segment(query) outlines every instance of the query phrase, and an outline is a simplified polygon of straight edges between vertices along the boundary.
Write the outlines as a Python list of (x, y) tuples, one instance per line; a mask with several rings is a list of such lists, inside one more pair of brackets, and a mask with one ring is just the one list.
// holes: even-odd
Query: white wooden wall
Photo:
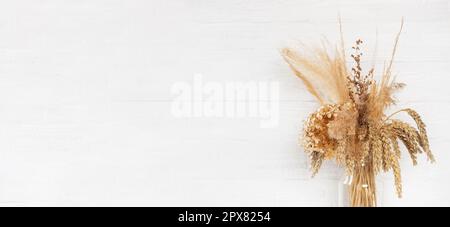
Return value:
[[(298, 145), (298, 134), (307, 115), (318, 107), (279, 56), (279, 48), (299, 42), (315, 43), (325, 35), (332, 43), (338, 40), (337, 14), (341, 14), (346, 44), (350, 45), (358, 36), (365, 40), (367, 57), (372, 56), (376, 36), (378, 45), (377, 63), (382, 63), (388, 56), (402, 16), (405, 20), (394, 71), (398, 73), (398, 80), (409, 84), (397, 97), (401, 100), (396, 108), (411, 107), (419, 111), (428, 125), (431, 147), (438, 161), (434, 166), (421, 157), (419, 165), (413, 168), (407, 154), (401, 159), (405, 198), (396, 199), (391, 175), (384, 175), (383, 206), (450, 206), (450, 86), (450, 0), (382, 0), (372, 1), (350, 0), (118, 0), (1, 0), (0, 5), (0, 206), (94, 205), (109, 206), (124, 205), (141, 206), (337, 206), (337, 182), (342, 172), (331, 163), (327, 163), (317, 177), (310, 179), (306, 156)], [(280, 83), (279, 125), (266, 129), (259, 127), (258, 119), (200, 118), (175, 118), (170, 111), (173, 95), (170, 90), (174, 83), (192, 80), (194, 74), (202, 74), (205, 80), (218, 82), (241, 81), (276, 81)]]

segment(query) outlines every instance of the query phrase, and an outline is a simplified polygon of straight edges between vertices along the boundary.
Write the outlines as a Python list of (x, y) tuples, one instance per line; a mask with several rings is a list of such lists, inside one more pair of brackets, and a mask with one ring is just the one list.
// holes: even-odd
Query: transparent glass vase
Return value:
[[(343, 173), (338, 181), (338, 207), (354, 207), (352, 206), (361, 207), (383, 207), (383, 196), (384, 180), (380, 177), (373, 176), (373, 183), (363, 182), (358, 183), (358, 176), (350, 175)], [(358, 191), (358, 193), (352, 193), (352, 191)]]

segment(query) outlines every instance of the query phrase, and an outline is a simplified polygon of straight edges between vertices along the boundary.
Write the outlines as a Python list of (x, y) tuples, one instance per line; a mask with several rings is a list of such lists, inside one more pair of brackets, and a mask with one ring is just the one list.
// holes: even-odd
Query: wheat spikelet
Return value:
[(346, 170), (347, 175), (352, 176), (353, 176), (355, 171), (355, 167), (356, 165), (354, 160), (349, 157), (347, 157), (346, 162), (345, 170)]
[(401, 153), (400, 148), (398, 143), (397, 138), (396, 136), (391, 134), (390, 137), (390, 138), (392, 145), (394, 151), (396, 155), (400, 160), (401, 157)]
[(360, 141), (358, 146), (361, 150), (362, 155), (361, 156), (361, 162), (364, 163), (368, 162), (368, 159), (370, 159), (370, 142), (367, 140), (363, 140), (365, 141)]
[(311, 166), (312, 176), (315, 176), (318, 172), (324, 160), (324, 154), (320, 152), (312, 152), (311, 155)]
[(373, 157), (373, 163), (374, 169), (376, 172), (380, 172), (381, 168), (382, 170), (383, 162), (383, 155), (382, 142), (380, 138), (380, 135), (377, 130), (374, 130), (372, 126), (369, 135), (369, 139), (371, 146), (371, 150)]
[(394, 176), (395, 185), (397, 193), (397, 195), (400, 199), (402, 196), (402, 185), (401, 176), (401, 172), (399, 164), (399, 158), (394, 152), (390, 152), (389, 154)]
[(399, 150), (398, 143), (396, 139), (393, 135), (391, 131), (389, 131), (389, 125), (384, 125), (380, 130), (382, 144), (383, 150), (383, 169), (385, 173), (392, 169), (394, 177), (396, 190), (398, 197), (401, 197), (402, 188), (401, 185), (401, 178), (399, 162)]
[(391, 126), (393, 131), (396, 135), (403, 143), (407, 149), (410, 155), (413, 162), (413, 165), (417, 165), (417, 154), (422, 152), (421, 151), (419, 145), (419, 138), (417, 130), (408, 124), (399, 120), (392, 120)]
[(347, 140), (339, 140), (338, 143), (336, 150), (336, 161), (338, 165), (345, 166), (346, 162), (347, 155), (346, 151), (347, 147)]
[(419, 134), (419, 143), (421, 147), (422, 147), (428, 158), (431, 162), (435, 162), (434, 156), (433, 155), (429, 147), (429, 143), (425, 124), (422, 120), (420, 116), (415, 110), (409, 108), (404, 110), (413, 118), (416, 123), (417, 126), (419, 130), (418, 136)]
[(380, 138), (382, 146), (383, 154), (383, 170), (386, 172), (390, 170), (393, 166), (392, 159), (392, 148), (388, 133), (386, 129), (385, 128), (381, 128), (380, 131)]
[(398, 137), (403, 143), (407, 149), (410, 155), (410, 157), (414, 166), (418, 164), (417, 159), (417, 153), (415, 149), (414, 150), (414, 145), (412, 145), (413, 143), (409, 141), (406, 137), (402, 136), (398, 136)]

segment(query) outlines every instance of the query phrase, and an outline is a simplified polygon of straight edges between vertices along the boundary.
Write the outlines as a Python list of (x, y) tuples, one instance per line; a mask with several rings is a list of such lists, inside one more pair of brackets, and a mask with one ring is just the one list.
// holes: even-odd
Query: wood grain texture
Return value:
[[(383, 204), (389, 206), (450, 206), (450, 156), (449, 149), (450, 81), (450, 2), (445, 0), (379, 0), (375, 1), (337, 0), (126, 0), (21, 0), (0, 2), (0, 206), (45, 205), (227, 206), (337, 206), (337, 182), (342, 172), (331, 163), (327, 163), (317, 177), (311, 180), (306, 157), (296, 141), (304, 118), (317, 107), (279, 55), (279, 48), (299, 42), (316, 43), (325, 35), (332, 43), (338, 40), (337, 14), (341, 14), (346, 44), (360, 37), (365, 40), (367, 58), (375, 57), (378, 67), (388, 58), (402, 15), (405, 20), (394, 71), (398, 73), (398, 80), (409, 85), (397, 96), (401, 101), (398, 108), (409, 106), (421, 113), (428, 126), (431, 147), (437, 157), (437, 164), (431, 165), (419, 158), (420, 165), (413, 168), (405, 154), (401, 164), (404, 184), (404, 199), (395, 198), (393, 181), (390, 175), (382, 176), (384, 180)], [(278, 81), (280, 85), (280, 122), (276, 128), (261, 129), (257, 119), (199, 118), (176, 119), (169, 111), (173, 97), (169, 90), (175, 82), (190, 81), (197, 72), (209, 81)], [(379, 49), (375, 56), (373, 49), (376, 42)]]

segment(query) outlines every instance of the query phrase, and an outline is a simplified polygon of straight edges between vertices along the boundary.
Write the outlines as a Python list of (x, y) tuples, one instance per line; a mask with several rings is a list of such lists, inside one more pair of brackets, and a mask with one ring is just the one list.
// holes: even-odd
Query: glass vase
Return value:
[(371, 166), (367, 166), (362, 165), (361, 167), (355, 169), (352, 174), (343, 173), (338, 182), (338, 207), (377, 207), (382, 206), (383, 196), (383, 190), (384, 184), (383, 180), (379, 177), (377, 178)]

